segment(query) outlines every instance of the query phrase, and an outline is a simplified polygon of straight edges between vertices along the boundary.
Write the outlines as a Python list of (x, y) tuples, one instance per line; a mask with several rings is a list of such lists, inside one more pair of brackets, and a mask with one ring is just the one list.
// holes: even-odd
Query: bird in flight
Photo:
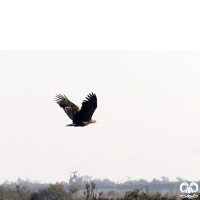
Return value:
[(96, 122), (96, 120), (91, 119), (94, 112), (97, 107), (97, 98), (95, 94), (91, 92), (82, 103), (82, 105), (81, 109), (76, 105), (69, 100), (65, 95), (57, 94), (55, 100), (61, 108), (63, 108), (65, 112), (72, 121), (73, 123), (66, 126), (85, 126)]

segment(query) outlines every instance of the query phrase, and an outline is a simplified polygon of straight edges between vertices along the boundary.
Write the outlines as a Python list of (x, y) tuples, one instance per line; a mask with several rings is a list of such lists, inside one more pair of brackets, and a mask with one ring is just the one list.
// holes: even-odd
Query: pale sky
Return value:
[[(0, 169), (0, 184), (6, 180), (16, 181), (18, 177), (32, 181), (36, 180), (47, 183), (52, 182), (69, 181), (69, 171), (79, 170), (81, 175), (89, 175), (93, 178), (108, 178), (114, 181), (126, 181), (129, 176), (132, 180), (141, 179), (151, 180), (155, 178), (159, 179), (162, 175), (166, 176), (171, 180), (176, 180), (176, 177), (181, 177), (191, 181), (199, 181), (200, 167), (200, 105), (200, 51), (0, 51), (0, 77), (1, 87), (0, 94), (1, 98), (0, 111), (0, 156), (1, 160)], [(72, 122), (64, 112), (54, 101), (55, 95), (59, 93), (64, 94), (73, 102), (79, 106), (90, 91), (96, 93), (98, 100), (98, 106), (93, 116), (99, 122), (85, 127), (65, 127)]]

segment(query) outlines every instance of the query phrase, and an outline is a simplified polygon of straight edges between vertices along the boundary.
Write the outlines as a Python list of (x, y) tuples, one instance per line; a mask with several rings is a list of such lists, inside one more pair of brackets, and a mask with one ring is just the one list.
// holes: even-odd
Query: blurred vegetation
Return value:
[[(99, 192), (96, 183), (93, 181), (85, 184), (83, 190), (85, 191), (80, 195), (81, 186), (75, 183), (68, 186), (68, 190), (65, 190), (63, 183), (50, 184), (45, 188), (41, 188), (37, 190), (30, 190), (25, 186), (16, 185), (16, 188), (11, 188), (1, 185), (0, 188), (0, 200), (180, 200), (180, 196), (176, 194), (170, 194), (168, 193), (162, 194), (159, 191), (155, 192), (150, 192), (148, 188), (138, 189), (133, 189), (124, 193), (126, 194), (120, 194), (114, 190), (111, 190), (104, 194), (104, 191)], [(198, 196), (195, 200), (200, 200), (200, 193)]]

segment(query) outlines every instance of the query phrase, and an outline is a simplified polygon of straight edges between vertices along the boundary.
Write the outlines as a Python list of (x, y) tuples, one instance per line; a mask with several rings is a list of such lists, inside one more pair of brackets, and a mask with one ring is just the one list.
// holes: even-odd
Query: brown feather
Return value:
[(80, 109), (79, 107), (70, 101), (68, 99), (65, 95), (58, 94), (57, 96), (56, 94), (56, 97), (55, 101), (59, 104), (59, 106), (63, 108), (66, 113), (69, 117), (70, 119), (74, 120), (76, 115), (77, 115), (78, 112), (79, 114)]

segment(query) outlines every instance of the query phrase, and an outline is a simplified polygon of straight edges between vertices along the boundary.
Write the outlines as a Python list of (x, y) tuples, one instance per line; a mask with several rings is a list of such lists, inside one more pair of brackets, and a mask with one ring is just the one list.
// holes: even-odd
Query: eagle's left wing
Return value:
[(59, 106), (63, 108), (65, 112), (68, 116), (70, 119), (74, 120), (77, 114), (79, 113), (80, 109), (79, 107), (70, 101), (68, 99), (65, 95), (57, 94), (56, 97), (55, 101), (59, 104)]

